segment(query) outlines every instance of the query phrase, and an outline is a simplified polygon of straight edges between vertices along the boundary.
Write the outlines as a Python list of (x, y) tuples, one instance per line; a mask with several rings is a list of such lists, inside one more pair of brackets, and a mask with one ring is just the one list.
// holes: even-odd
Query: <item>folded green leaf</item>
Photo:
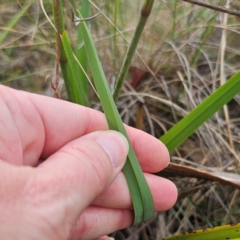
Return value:
[(91, 36), (85, 22), (80, 23), (85, 46), (93, 78), (97, 91), (99, 95), (102, 106), (106, 116), (110, 129), (119, 131), (128, 139), (130, 147), (128, 155), (127, 161), (123, 169), (129, 188), (132, 199), (135, 215), (134, 224), (140, 223), (152, 217), (154, 213), (154, 205), (151, 193), (135, 154), (128, 137), (117, 109), (108, 85), (100, 62)]
[(166, 148), (171, 152), (175, 149), (205, 122), (215, 113), (220, 109), (233, 98), (236, 94), (240, 92), (240, 72), (238, 72), (228, 80), (225, 84), (220, 87), (200, 104), (192, 111), (175, 125), (166, 133), (159, 139), (168, 147)]

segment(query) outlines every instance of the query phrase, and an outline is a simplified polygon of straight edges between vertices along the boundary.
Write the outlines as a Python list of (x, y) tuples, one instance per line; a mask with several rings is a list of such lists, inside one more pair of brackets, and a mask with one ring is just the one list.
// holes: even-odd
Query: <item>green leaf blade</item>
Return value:
[[(12, 18), (10, 20), (6, 25), (6, 29), (2, 31), (1, 30), (0, 37), (0, 45), (2, 44), (7, 37), (8, 35), (16, 24), (17, 24), (20, 19), (25, 13), (23, 10), (19, 10), (21, 11), (17, 11), (15, 15), (10, 17)], [(22, 8), (26, 10), (25, 11), (29, 8), (31, 4), (29, 3), (27, 4), (25, 4), (27, 5)]]
[(100, 97), (100, 100), (108, 122), (110, 129), (115, 130), (120, 132), (128, 139), (130, 148), (128, 156), (127, 161), (123, 169), (129, 188), (133, 203), (133, 206), (135, 214), (134, 224), (140, 223), (152, 217), (154, 213), (154, 205), (151, 193), (147, 183), (132, 147), (129, 139), (126, 132), (109, 88), (100, 62), (91, 36), (85, 23), (81, 22), (80, 24), (87, 54), (94, 82), (98, 93)]
[(230, 225), (226, 225), (218, 227), (205, 229), (201, 230), (193, 231), (195, 232), (181, 234), (165, 238), (163, 239), (168, 240), (205, 240), (203, 239), (210, 240), (227, 240), (225, 239), (234, 240), (239, 240), (240, 238), (240, 233), (239, 235), (240, 229), (240, 224), (238, 223), (239, 224)]
[(68, 59), (71, 72), (71, 76), (70, 81), (71, 79), (71, 85), (76, 87), (72, 87), (74, 96), (75, 102), (84, 106), (88, 106), (89, 105), (87, 97), (84, 86), (81, 80), (81, 75), (80, 68), (75, 59), (70, 44), (67, 33), (65, 30), (62, 35), (62, 42), (65, 52), (66, 55)]
[[(85, 47), (84, 45), (81, 31), (80, 26), (77, 26), (77, 46), (75, 52), (75, 54), (78, 60), (82, 66), (83, 70), (81, 68), (80, 70), (81, 78), (82, 85), (84, 89), (84, 91), (88, 96), (88, 91), (89, 85), (87, 77), (84, 73), (88, 72), (88, 64), (86, 52)], [(81, 11), (80, 11), (83, 17), (86, 18), (90, 17), (91, 4), (90, 3), (88, 0), (86, 0), (82, 2)], [(75, 4), (75, 1), (74, 2)]]
[(215, 113), (220, 109), (233, 98), (236, 94), (240, 92), (240, 72), (238, 72), (228, 80), (225, 84), (220, 87), (200, 104), (192, 111), (175, 125), (166, 133), (160, 139), (167, 147), (170, 152), (171, 152), (175, 149), (195, 131), (199, 127), (211, 117)]

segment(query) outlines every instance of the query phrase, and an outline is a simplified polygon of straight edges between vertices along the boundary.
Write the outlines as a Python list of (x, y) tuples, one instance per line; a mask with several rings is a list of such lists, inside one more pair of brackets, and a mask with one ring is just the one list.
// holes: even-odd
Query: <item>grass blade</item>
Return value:
[[(82, 66), (85, 72), (87, 72), (88, 68), (87, 56), (86, 54), (85, 47), (83, 41), (81, 30), (79, 26), (78, 25), (77, 34), (77, 47), (75, 51), (75, 54), (78, 60)], [(90, 12), (91, 6), (89, 1), (87, 0), (86, 0), (82, 2), (81, 11), (80, 11), (83, 17), (86, 18), (90, 17)], [(88, 95), (88, 86), (89, 86), (87, 77), (86, 76), (82, 69), (80, 69), (80, 74), (81, 74), (80, 78), (86, 95)]]
[(63, 44), (61, 41), (59, 52), (60, 50), (60, 63), (63, 76), (68, 95), (70, 101), (76, 103), (86, 106), (88, 106), (89, 105), (85, 86), (83, 81), (80, 81), (82, 74), (80, 67), (77, 63), (74, 58), (73, 52), (68, 38), (67, 33), (64, 32), (64, 16), (63, 5), (62, 0), (55, 0), (53, 3), (53, 10), (54, 14), (55, 24), (57, 26), (58, 32), (57, 34), (62, 34), (63, 38), (65, 38), (65, 45), (63, 48)]
[(168, 147), (166, 148), (171, 152), (176, 148), (193, 133), (199, 127), (206, 121), (215, 113), (220, 109), (233, 98), (236, 94), (240, 92), (240, 72), (238, 72), (228, 80), (225, 84), (220, 87), (200, 104), (192, 111), (175, 125), (166, 133), (159, 139)]
[[(19, 20), (25, 13), (23, 10), (19, 10), (21, 11), (16, 12), (15, 16), (12, 16), (10, 21), (6, 24), (6, 30), (2, 31), (0, 35), (0, 45), (1, 45), (8, 35), (12, 29), (18, 22)], [(29, 2), (27, 5), (23, 7), (26, 11), (30, 6)]]
[(118, 14), (119, 0), (115, 0), (114, 3), (114, 24), (116, 27), (114, 29), (114, 75), (116, 74), (117, 66), (117, 20)]
[[(130, 142), (117, 109), (108, 85), (97, 53), (91, 36), (85, 23), (86, 22), (81, 22), (80, 24), (87, 54), (94, 82), (98, 93), (100, 97), (100, 100), (108, 122), (110, 129), (120, 131), (128, 140)], [(123, 169), (129, 188), (132, 199), (134, 211), (135, 215), (134, 224), (140, 223), (152, 217), (154, 213), (154, 205), (151, 193), (142, 171), (132, 147), (129, 143), (130, 147), (127, 160), (127, 161)]]
[[(76, 85), (74, 82), (70, 68), (67, 58), (62, 42), (60, 42), (60, 49), (57, 49), (57, 54), (61, 54), (60, 55), (60, 64), (64, 81), (66, 88), (68, 97), (71, 102), (78, 103), (80, 104), (80, 101), (76, 91)], [(58, 32), (58, 33), (56, 33), (56, 42), (58, 41), (58, 37), (57, 34), (61, 34), (63, 33), (64, 29), (64, 20), (63, 9), (62, 0), (56, 0), (58, 1), (53, 1), (52, 5), (54, 17), (55, 26), (57, 26)]]
[(163, 239), (168, 240), (204, 240), (202, 239), (211, 240), (227, 240), (225, 239), (239, 240), (240, 238), (239, 239), (240, 224), (238, 223), (239, 224), (230, 225), (226, 225), (218, 227), (205, 229), (203, 230), (197, 230), (193, 232), (189, 233), (186, 233), (169, 237)]
[(75, 102), (76, 103), (86, 106), (88, 106), (88, 100), (81, 82), (81, 80), (80, 76), (81, 76), (80, 72), (80, 68), (74, 57), (72, 49), (70, 45), (70, 44), (67, 33), (65, 30), (62, 35), (62, 42), (64, 47), (65, 53), (68, 59), (71, 73), (71, 77), (70, 79), (73, 91)]
[(201, 41), (199, 45), (196, 49), (194, 54), (191, 60), (191, 66), (196, 67), (199, 62), (199, 59), (202, 53), (202, 50), (207, 40), (214, 30), (214, 26), (217, 18), (217, 14), (211, 18), (207, 24), (206, 28), (201, 37)]
[(139, 41), (149, 16), (151, 12), (154, 1), (155, 0), (145, 0), (141, 12), (141, 14), (138, 21), (137, 26), (130, 44), (124, 59), (123, 63), (116, 81), (116, 84), (113, 95), (114, 100), (116, 101), (118, 97), (125, 79), (126, 77), (131, 63), (135, 52)]

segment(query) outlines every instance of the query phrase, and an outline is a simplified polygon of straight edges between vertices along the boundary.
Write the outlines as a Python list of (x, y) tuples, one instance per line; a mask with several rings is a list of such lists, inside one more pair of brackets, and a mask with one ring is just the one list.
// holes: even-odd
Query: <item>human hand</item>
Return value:
[[(0, 239), (8, 240), (17, 239), (52, 239), (60, 240), (73, 239), (92, 239), (131, 225), (133, 221), (133, 214), (129, 192), (124, 176), (121, 170), (124, 164), (128, 149), (128, 145), (125, 138), (119, 133), (108, 130), (106, 119), (103, 114), (97, 111), (64, 101), (19, 91), (0, 86), (0, 196)], [(145, 133), (127, 126), (126, 129), (153, 196), (156, 211), (163, 211), (172, 207), (176, 200), (177, 194), (175, 185), (169, 180), (156, 176), (151, 173), (160, 171), (168, 165), (169, 155), (166, 148), (160, 141)], [(39, 164), (39, 158), (44, 161)]]

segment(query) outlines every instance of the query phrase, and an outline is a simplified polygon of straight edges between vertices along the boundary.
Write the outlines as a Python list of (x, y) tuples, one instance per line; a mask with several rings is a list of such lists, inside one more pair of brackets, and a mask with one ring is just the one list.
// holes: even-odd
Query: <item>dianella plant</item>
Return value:
[[(117, 40), (119, 35), (123, 34), (117, 28), (117, 21), (124, 21), (124, 13), (118, 18), (118, 12), (122, 7), (118, 1), (106, 1), (106, 11), (114, 11), (113, 20), (109, 20), (113, 27), (109, 33), (113, 36), (112, 59), (114, 63), (114, 84), (110, 85), (103, 68), (91, 32), (91, 20), (105, 13), (102, 10), (103, 6), (98, 6), (89, 0), (83, 0), (80, 6), (73, 0), (67, 4), (61, 0), (53, 0), (52, 8), (53, 10), (54, 20), (49, 19), (56, 34), (56, 79), (52, 83), (52, 87), (57, 97), (60, 97), (58, 80), (59, 81), (60, 70), (65, 83), (68, 99), (72, 102), (90, 107), (92, 102), (90, 89), (94, 89), (94, 94), (98, 98), (105, 115), (108, 122), (109, 128), (120, 132), (129, 140), (117, 107), (118, 100), (125, 87), (124, 87), (130, 71), (136, 77), (144, 74), (137, 75), (133, 67), (133, 61), (134, 57), (139, 56), (138, 45), (150, 17), (155, 18), (160, 5), (155, 6), (155, 0), (144, 0), (139, 8), (138, 19), (130, 40), (126, 40), (127, 45), (123, 60), (118, 60)], [(215, 87), (211, 94), (203, 100), (190, 111), (161, 136), (157, 136), (166, 145), (170, 152), (173, 152), (201, 126), (226, 104), (234, 98), (240, 92), (240, 72), (236, 69), (235, 74), (226, 79), (218, 87)], [(133, 149), (129, 141), (130, 147), (126, 163), (123, 169), (132, 199), (135, 217), (133, 225), (139, 224), (152, 218), (154, 214), (154, 205), (151, 192), (145, 179)], [(170, 239), (239, 239), (237, 231), (240, 227), (236, 226), (226, 226), (206, 231), (201, 231), (194, 234), (187, 234), (169, 238)], [(185, 68), (186, 77), (191, 75), (189, 69), (195, 67), (200, 60), (203, 52), (204, 44), (214, 30), (213, 26), (217, 20), (217, 14), (208, 19), (205, 30), (200, 33), (201, 44), (192, 52), (192, 57), (189, 63), (189, 68)], [(187, 16), (173, 17), (172, 27), (166, 35), (169, 44), (174, 48), (173, 40), (176, 36), (175, 34), (179, 19)], [(182, 7), (178, 8), (178, 1), (173, 1), (172, 14), (177, 15), (177, 10), (181, 11)], [(143, 93), (138, 95), (134, 86), (139, 79), (135, 79), (135, 83), (132, 86), (132, 94), (139, 98), (145, 97)], [(187, 85), (184, 81), (184, 76), (178, 71), (179, 78), (183, 80), (183, 86), (187, 89)], [(205, 18), (206, 13), (203, 11), (199, 13), (198, 18)], [(93, 6), (98, 13), (91, 15), (91, 9)], [(73, 26), (75, 33), (68, 29), (69, 25)], [(146, 72), (156, 77), (149, 68)], [(73, 45), (72, 37), (74, 34), (77, 36)], [(149, 40), (147, 48), (151, 49), (151, 40)], [(42, 9), (48, 17), (44, 8), (44, 4), (41, 2)], [(222, 44), (222, 54), (224, 54), (224, 42)], [(217, 233), (221, 238), (213, 238)], [(217, 8), (218, 11), (224, 10), (226, 8)], [(235, 161), (237, 169), (239, 161)], [(167, 63), (164, 70), (168, 71)], [(69, 11), (64, 11), (66, 6)], [(100, 23), (97, 28), (102, 28)], [(191, 26), (185, 31), (190, 31)], [(169, 52), (169, 57), (174, 53)], [(222, 73), (222, 79), (226, 76)], [(152, 66), (157, 63), (153, 61)]]

